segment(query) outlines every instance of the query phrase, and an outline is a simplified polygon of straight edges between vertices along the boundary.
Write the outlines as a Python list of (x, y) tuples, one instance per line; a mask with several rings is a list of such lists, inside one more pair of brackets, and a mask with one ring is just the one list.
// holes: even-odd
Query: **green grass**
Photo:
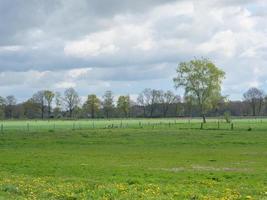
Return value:
[[(0, 132), (20, 130), (27, 131), (44, 131), (51, 130), (55, 131), (60, 130), (70, 130), (77, 129), (81, 130), (111, 128), (148, 128), (168, 126), (174, 126), (179, 129), (200, 129), (202, 121), (202, 118), (158, 118), (160, 119), (154, 118), (156, 119), (112, 119), (108, 120), (104, 119), (67, 120), (18, 120), (0, 121)], [(267, 118), (235, 118), (231, 121), (234, 125), (234, 128), (240, 130), (246, 130), (250, 128), (257, 130), (267, 130)], [(231, 129), (231, 124), (226, 124), (224, 118), (220, 117), (218, 118), (208, 118), (208, 123), (204, 125), (203, 129)], [(220, 123), (218, 128), (218, 122)]]
[[(204, 130), (199, 130), (199, 120), (191, 123), (179, 121), (170, 125), (171, 119), (165, 120), (141, 120), (142, 124), (148, 125), (139, 127), (139, 120), (131, 120), (123, 121), (124, 126), (120, 127), (121, 120), (104, 121), (99, 119), (99, 126), (71, 130), (73, 121), (52, 121), (48, 123), (62, 123), (62, 128), (55, 129), (45, 128), (18, 131), (11, 128), (0, 134), (0, 199), (167, 199), (267, 199), (267, 130), (267, 121), (244, 121), (236, 120), (236, 125), (239, 129), (230, 130), (229, 124), (221, 124), (219, 131), (215, 121), (206, 124)], [(5, 123), (20, 125), (20, 124), (35, 123), (48, 127), (47, 122), (40, 122), (10, 121)], [(76, 121), (81, 124), (91, 123), (91, 121)], [(119, 124), (111, 128), (106, 128), (111, 124)], [(246, 130), (249, 125), (253, 127), (251, 131)]]

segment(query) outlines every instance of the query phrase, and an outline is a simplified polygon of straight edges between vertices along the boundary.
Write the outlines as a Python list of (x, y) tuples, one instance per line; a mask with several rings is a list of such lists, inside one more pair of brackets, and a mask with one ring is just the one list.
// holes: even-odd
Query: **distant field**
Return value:
[(200, 129), (201, 119), (190, 120), (160, 119), (130, 120), (109, 120), (51, 121), (14, 121), (2, 122), (4, 129), (0, 136), (0, 199), (115, 199), (167, 199), (209, 200), (260, 199), (267, 199), (267, 130), (267, 119), (257, 119), (233, 120), (234, 126), (233, 131), (230, 124), (220, 122), (218, 127), (217, 119), (212, 119)]
[[(0, 132), (12, 130), (38, 131), (49, 130), (73, 130), (90, 129), (125, 128), (152, 128), (159, 127), (174, 126), (179, 129), (200, 129), (201, 127), (204, 129), (231, 129), (232, 124), (225, 123), (225, 120), (221, 118), (207, 118), (208, 123), (201, 126), (202, 120), (201, 118), (156, 118), (154, 119), (97, 119), (93, 120), (89, 119), (85, 120), (18, 120), (0, 121)], [(242, 130), (252, 128), (258, 130), (267, 130), (267, 118), (236, 118), (231, 121), (233, 124), (234, 129), (238, 129)]]

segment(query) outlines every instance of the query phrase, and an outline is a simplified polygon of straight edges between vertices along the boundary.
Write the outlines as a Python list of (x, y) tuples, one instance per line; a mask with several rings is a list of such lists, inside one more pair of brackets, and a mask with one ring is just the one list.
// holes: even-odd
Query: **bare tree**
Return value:
[(153, 89), (147, 88), (143, 90), (141, 94), (140, 92), (138, 99), (137, 99), (139, 104), (144, 107), (144, 118), (146, 115), (146, 107), (149, 108), (149, 116), (152, 117), (156, 108), (156, 106), (159, 102), (160, 104), (160, 96), (161, 92), (162, 91)]
[(0, 119), (4, 119), (5, 118), (5, 114), (4, 111), (5, 110), (6, 102), (5, 98), (4, 98), (0, 96)]
[(150, 109), (150, 117), (152, 117), (156, 108), (156, 106), (159, 102), (160, 98), (160, 93), (162, 93), (158, 90), (153, 89), (153, 90), (150, 91), (150, 101), (148, 105), (149, 105)]
[(63, 100), (63, 99), (60, 92), (55, 92), (55, 98), (54, 96), (55, 100), (55, 109), (54, 107), (53, 111), (55, 117), (60, 117), (60, 113), (62, 112)]
[(175, 95), (174, 102), (173, 102), (175, 105), (175, 115), (176, 117), (179, 115), (179, 111), (180, 113), (182, 109), (181, 108), (181, 97), (179, 95)]
[(41, 112), (41, 118), (44, 119), (45, 105), (45, 100), (44, 91), (42, 90), (40, 91), (39, 91), (33, 95), (32, 100), (34, 103), (38, 104)]
[(69, 88), (67, 89), (66, 89), (64, 93), (64, 97), (63, 99), (67, 108), (67, 109), (69, 113), (70, 118), (74, 117), (73, 116), (73, 112), (76, 106), (77, 107), (79, 105), (80, 101), (78, 94), (75, 90), (74, 88)]
[(247, 92), (245, 92), (243, 96), (244, 96), (244, 100), (251, 106), (252, 110), (253, 117), (254, 115), (255, 117), (257, 113), (259, 115), (261, 111), (264, 99), (264, 92), (261, 90), (257, 88), (253, 87), (254, 88), (250, 88)]
[(10, 96), (7, 96), (5, 100), (6, 108), (7, 118), (11, 118), (13, 117), (13, 113), (14, 107), (16, 104), (16, 98), (12, 95), (8, 95)]
[(143, 117), (146, 117), (146, 107), (145, 98), (143, 93), (144, 92), (140, 93), (137, 99), (137, 104), (141, 107), (143, 108)]
[[(171, 91), (167, 90), (169, 91), (163, 92), (165, 91), (160, 91), (160, 100), (159, 100), (162, 106), (162, 112), (164, 117), (166, 117), (167, 113), (169, 109), (170, 105), (175, 104), (177, 100), (177, 96)], [(177, 112), (177, 107), (176, 110)]]

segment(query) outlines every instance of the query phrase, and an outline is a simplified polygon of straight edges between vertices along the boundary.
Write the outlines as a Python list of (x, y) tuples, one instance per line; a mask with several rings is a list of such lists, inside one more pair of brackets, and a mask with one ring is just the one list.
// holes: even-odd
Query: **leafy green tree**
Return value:
[(208, 59), (203, 58), (201, 59), (195, 59), (188, 62), (181, 62), (178, 67), (176, 71), (178, 76), (174, 78), (175, 88), (184, 88), (185, 92), (185, 96), (190, 96), (193, 103), (197, 104), (200, 110), (204, 124), (206, 121), (206, 115), (208, 111), (212, 109), (214, 105), (216, 105), (221, 98), (221, 85), (223, 80), (225, 76), (224, 72), (218, 68)]
[(106, 91), (104, 95), (103, 96), (103, 109), (105, 113), (107, 118), (109, 118), (110, 117), (112, 112), (114, 108), (114, 97), (112, 91)]
[(48, 110), (48, 116), (50, 119), (51, 115), (51, 110), (52, 102), (55, 96), (55, 93), (51, 92), (53, 91), (45, 90), (44, 93), (44, 97), (46, 101)]
[(128, 96), (119, 96), (117, 103), (117, 107), (120, 112), (123, 112), (125, 117), (128, 117), (129, 116), (130, 106), (130, 97)]
[(84, 110), (89, 111), (89, 112), (91, 116), (91, 118), (95, 118), (96, 114), (100, 109), (101, 103), (100, 99), (94, 94), (90, 94), (92, 95), (88, 95), (87, 99), (83, 106)]

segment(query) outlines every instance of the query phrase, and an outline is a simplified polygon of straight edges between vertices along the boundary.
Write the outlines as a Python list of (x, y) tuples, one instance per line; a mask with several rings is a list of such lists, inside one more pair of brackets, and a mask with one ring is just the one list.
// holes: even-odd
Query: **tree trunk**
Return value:
[(72, 118), (72, 109), (69, 110), (70, 114), (70, 118)]
[(253, 116), (256, 116), (256, 105), (253, 105)]
[(94, 119), (95, 117), (95, 112), (93, 106), (91, 109), (91, 118)]
[(146, 116), (146, 110), (144, 105), (143, 111), (144, 119)]
[(262, 107), (262, 100), (260, 100), (259, 105), (258, 116), (260, 116)]
[(163, 117), (165, 118), (167, 115), (168, 109), (165, 109), (163, 112)]
[(155, 107), (151, 106), (150, 114), (150, 118), (152, 118), (154, 110), (154, 108)]
[(41, 118), (44, 119), (44, 106), (42, 104), (41, 113)]
[(48, 108), (48, 118), (52, 117), (51, 116), (51, 105), (49, 103)]
[(110, 112), (106, 111), (106, 117), (109, 118), (109, 113)]
[(204, 114), (202, 115), (203, 121), (203, 123), (206, 123), (206, 118)]

